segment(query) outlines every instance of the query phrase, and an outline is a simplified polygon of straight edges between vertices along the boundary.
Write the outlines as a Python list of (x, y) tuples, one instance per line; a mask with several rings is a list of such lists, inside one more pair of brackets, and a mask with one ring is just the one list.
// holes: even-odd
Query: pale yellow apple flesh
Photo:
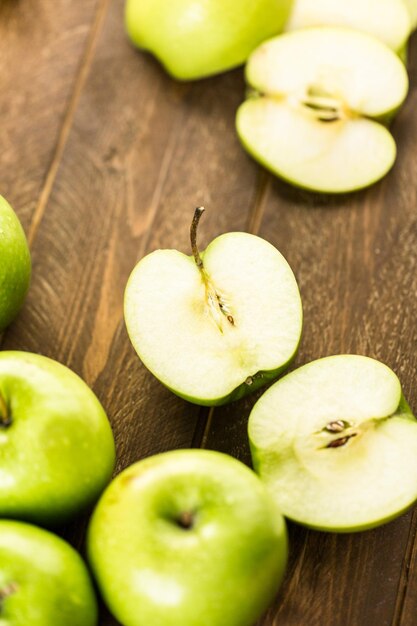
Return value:
[(409, 12), (411, 20), (412, 30), (416, 29), (417, 25), (417, 0), (404, 0), (406, 6)]
[(411, 22), (409, 12), (403, 0), (296, 0), (291, 16), (286, 28), (288, 31), (297, 30), (301, 28), (320, 26), (341, 26), (353, 28), (373, 35), (397, 52), (401, 50), (406, 43), (411, 31)]

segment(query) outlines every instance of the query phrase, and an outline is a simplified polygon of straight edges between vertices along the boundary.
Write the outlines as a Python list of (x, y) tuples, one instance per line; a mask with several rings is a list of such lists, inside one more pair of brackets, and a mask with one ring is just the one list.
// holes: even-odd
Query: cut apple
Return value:
[(396, 154), (395, 142), (387, 128), (377, 121), (393, 115), (405, 99), (408, 88), (408, 78), (404, 65), (393, 51), (373, 37), (350, 29), (331, 27), (319, 27), (292, 32), (270, 40), (259, 47), (250, 58), (246, 70), (247, 81), (257, 93), (239, 107), (237, 118), (237, 130), (243, 144), (252, 155), (273, 172), (297, 186), (318, 191), (338, 193), (352, 191), (368, 186), (384, 176), (393, 165)]
[(417, 499), (417, 422), (404, 399), (398, 378), (388, 367), (377, 361), (366, 357), (353, 355), (341, 355), (317, 360), (291, 373), (272, 386), (255, 405), (249, 420), (249, 433), (254, 467), (269, 486), (284, 516), (315, 529), (343, 532), (363, 530), (391, 520), (412, 505)]
[(410, 14), (403, 0), (349, 0), (349, 3), (344, 0), (296, 0), (287, 28), (290, 31), (308, 27), (323, 26), (341, 26), (353, 28), (375, 36), (397, 52), (401, 51), (405, 46), (411, 31)]
[(131, 341), (143, 363), (157, 378), (178, 395), (198, 404), (209, 405), (221, 404), (239, 398), (278, 376), (295, 354), (300, 339), (302, 324), (302, 308), (297, 284), (290, 267), (278, 250), (266, 241), (256, 236), (241, 232), (227, 233), (215, 239), (200, 256), (196, 241), (197, 224), (204, 209), (197, 209), (191, 230), (193, 256), (189, 257), (175, 250), (158, 250), (143, 258), (133, 271), (126, 288), (125, 305), (125, 318)]

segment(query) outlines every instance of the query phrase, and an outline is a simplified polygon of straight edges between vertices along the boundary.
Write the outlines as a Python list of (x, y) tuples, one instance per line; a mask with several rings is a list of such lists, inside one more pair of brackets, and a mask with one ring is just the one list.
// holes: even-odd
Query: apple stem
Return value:
[(200, 254), (197, 243), (197, 233), (199, 224), (201, 217), (205, 210), (205, 207), (196, 207), (190, 229), (190, 237), (193, 256), (197, 267), (201, 273), (206, 289), (206, 299), (211, 315), (219, 330), (223, 333), (223, 320), (225, 316), (227, 320), (232, 326), (235, 326), (235, 320), (230, 310), (228, 305), (223, 296), (219, 295), (213, 285), (204, 267), (203, 261)]
[(203, 262), (198, 249), (197, 242), (197, 236), (198, 226), (203, 213), (204, 213), (205, 209), (204, 207), (196, 207), (190, 229), (190, 235), (192, 251), (196, 265), (200, 271), (203, 271)]
[(0, 427), (7, 427), (11, 425), (11, 418), (9, 410), (6, 402), (2, 394), (0, 392)]

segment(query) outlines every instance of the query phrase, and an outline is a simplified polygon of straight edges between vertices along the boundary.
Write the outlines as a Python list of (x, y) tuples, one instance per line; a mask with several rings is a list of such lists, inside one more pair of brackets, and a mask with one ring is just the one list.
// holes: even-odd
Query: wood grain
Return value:
[[(234, 113), (245, 92), (241, 70), (189, 85), (173, 82), (152, 58), (131, 48), (123, 32), (123, 0), (86, 0), (82, 3), (21, 0), (0, 5), (0, 73), (4, 88), (0, 96), (3, 124), (0, 131), (2, 192), (13, 202), (32, 236), (33, 280), (26, 306), (4, 337), (3, 347), (41, 352), (72, 367), (92, 386), (107, 410), (115, 432), (118, 454), (117, 471), (138, 459), (168, 449), (201, 445), (227, 452), (250, 464), (245, 424), (256, 397), (211, 412), (186, 403), (162, 387), (142, 366), (129, 343), (123, 320), (123, 292), (129, 274), (138, 259), (158, 246), (189, 250), (188, 227), (194, 207), (203, 203), (208, 209), (201, 226), (201, 248), (219, 233), (235, 229), (257, 232), (277, 246), (287, 257), (299, 280), (305, 311), (304, 339), (294, 366), (331, 353), (358, 352), (382, 359), (399, 374), (410, 403), (417, 410), (417, 396), (413, 385), (416, 368), (417, 242), (417, 122), (417, 42), (410, 50), (411, 94), (393, 127), (400, 151), (396, 167), (384, 181), (365, 192), (343, 197), (320, 197), (295, 190), (267, 175), (241, 151), (234, 130)], [(274, 604), (257, 626), (414, 626), (417, 603), (415, 584), (417, 515), (411, 512), (387, 526), (364, 534), (339, 536), (312, 532), (290, 524), (291, 556), (286, 580)], [(82, 550), (87, 516), (63, 529), (63, 534)], [(114, 626), (117, 622), (103, 610), (100, 626)]]
[(84, 0), (82, 4), (64, 0), (53, 2), (46, 0), (8, 0), (0, 3), (0, 114), (1, 118), (0, 135), (0, 184), (1, 192), (15, 208), (28, 231), (59, 141), (61, 128), (64, 122), (95, 16), (96, 0)]

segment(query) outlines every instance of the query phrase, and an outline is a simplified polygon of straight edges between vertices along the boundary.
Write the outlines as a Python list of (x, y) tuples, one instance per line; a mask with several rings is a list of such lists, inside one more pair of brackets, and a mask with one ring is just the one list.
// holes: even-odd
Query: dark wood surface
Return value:
[[(399, 374), (410, 403), (417, 411), (415, 376), (417, 365), (417, 121), (417, 40), (411, 44), (409, 67), (412, 87), (406, 104), (392, 127), (400, 149), (396, 166), (383, 182), (364, 192), (343, 197), (321, 197), (295, 190), (265, 174), (241, 149), (234, 130), (234, 115), (245, 89), (241, 70), (192, 84), (179, 84), (170, 79), (152, 58), (131, 48), (123, 31), (123, 0), (3, 0), (0, 6), (0, 162), (0, 191), (14, 206), (28, 234), (33, 256), (33, 280), (27, 302), (18, 319), (3, 336), (1, 349), (20, 349), (42, 353), (69, 365), (90, 384), (106, 408), (114, 428), (118, 453), (117, 471), (144, 456), (169, 449), (201, 446), (228, 452), (250, 463), (245, 424), (256, 397), (213, 411), (188, 404), (164, 389), (141, 365), (127, 337), (121, 310), (126, 279), (138, 258), (157, 247), (173, 247), (188, 252), (188, 227), (193, 208), (202, 203), (208, 208), (201, 231), (201, 247), (222, 232), (238, 229), (259, 233), (278, 247), (292, 265), (302, 292), (305, 315), (304, 335), (295, 366), (324, 355), (346, 352), (367, 354), (383, 360)], [(412, 511), (388, 525), (366, 533), (342, 536), (313, 532), (290, 524), (291, 556), (286, 580), (274, 604), (257, 626), (414, 626), (417, 622), (417, 513)], [(66, 527), (63, 534), (82, 550), (86, 519)], [(116, 622), (103, 610), (101, 626), (115, 626)]]

